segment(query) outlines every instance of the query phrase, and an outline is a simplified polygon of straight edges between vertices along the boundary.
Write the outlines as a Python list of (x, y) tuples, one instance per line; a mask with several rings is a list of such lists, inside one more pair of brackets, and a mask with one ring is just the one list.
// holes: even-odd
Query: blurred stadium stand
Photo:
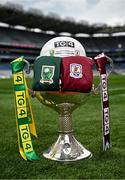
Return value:
[[(53, 15), (45, 16), (42, 12), (35, 9), (30, 9), (29, 11), (25, 11), (21, 6), (16, 4), (9, 3), (5, 6), (0, 4), (0, 64), (0, 68), (6, 69), (10, 67), (8, 63), (20, 56), (24, 56), (24, 58), (33, 63), (36, 58), (39, 54), (41, 49), (46, 42), (54, 37), (60, 36), (68, 34), (76, 39), (81, 42), (84, 47), (86, 51), (87, 56), (92, 57), (92, 58), (99, 54), (99, 53), (104, 52), (113, 59), (115, 65), (115, 69), (120, 70), (125, 70), (125, 26), (118, 26), (114, 28), (109, 27), (105, 24), (98, 24), (90, 25), (85, 21), (77, 23), (69, 18), (63, 20), (58, 17), (58, 15)], [(66, 33), (61, 33), (65, 31)]]
[(20, 56), (24, 56), (27, 60), (34, 61), (35, 59), (39, 54), (40, 50), (44, 43), (50, 39), (50, 38), (52, 38), (45, 34), (37, 33), (26, 31), (18, 30), (10, 28), (6, 28), (0, 27), (0, 60), (3, 62), (9, 62), (14, 59)]
[[(10, 69), (10, 65), (7, 64), (18, 57), (22, 56), (31, 63), (33, 63), (36, 58), (39, 54), (42, 47), (46, 42), (54, 37), (59, 36), (59, 34), (48, 34), (40, 32), (30, 32), (32, 31), (13, 29), (15, 28), (0, 27), (0, 69), (4, 70), (5, 71), (8, 69), (6, 68)], [(76, 39), (81, 42), (81, 43), (84, 47), (86, 51), (87, 56), (92, 57), (92, 58), (99, 54), (99, 53), (104, 52), (113, 59), (114, 62), (115, 72), (121, 73), (125, 73), (125, 35), (123, 34), (114, 34), (106, 36), (101, 36), (97, 34), (93, 34), (93, 36), (77, 37), (79, 36), (71, 36)]]
[[(39, 54), (42, 47), (46, 42), (52, 38), (57, 36), (57, 34), (52, 34), (38, 33), (24, 30), (20, 30), (12, 28), (0, 27), (0, 61), (3, 62), (9, 62), (16, 58), (20, 56), (24, 56), (25, 58), (26, 59), (32, 62), (35, 60), (35, 59)], [(88, 56), (93, 57), (97, 55), (102, 52), (104, 52), (112, 58), (115, 64), (116, 64), (120, 67), (125, 66), (125, 35), (123, 34), (116, 34), (116, 36), (114, 32), (114, 34), (106, 36), (101, 36), (94, 34), (93, 36), (83, 37), (72, 36), (76, 39), (82, 43), (82, 44), (85, 48), (87, 55)]]

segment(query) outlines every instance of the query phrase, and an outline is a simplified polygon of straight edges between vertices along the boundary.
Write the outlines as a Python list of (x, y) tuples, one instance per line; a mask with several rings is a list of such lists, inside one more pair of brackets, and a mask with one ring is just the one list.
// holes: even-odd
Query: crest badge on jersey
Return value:
[(43, 65), (42, 68), (41, 74), (41, 78), (40, 82), (44, 84), (45, 83), (47, 83), (52, 84), (53, 82), (53, 78), (55, 70), (55, 66), (51, 66)]
[(82, 78), (83, 74), (82, 76), (82, 65), (80, 64), (73, 63), (71, 64), (70, 65), (70, 77), (77, 78)]

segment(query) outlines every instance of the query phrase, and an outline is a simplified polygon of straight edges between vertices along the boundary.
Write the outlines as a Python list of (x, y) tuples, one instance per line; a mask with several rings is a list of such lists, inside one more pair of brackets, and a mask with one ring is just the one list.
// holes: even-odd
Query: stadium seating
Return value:
[[(53, 34), (37, 33), (27, 30), (20, 30), (12, 28), (0, 27), (0, 60), (3, 62), (12, 60), (19, 56), (23, 56), (28, 60), (32, 61), (33, 62), (40, 52), (40, 50), (45, 43), (52, 38), (58, 36), (57, 34)], [(112, 58), (116, 64), (123, 62), (125, 62), (125, 36), (111, 36), (111, 35), (107, 37), (96, 37), (92, 36), (88, 37), (73, 37), (75, 38), (83, 44), (87, 53), (87, 56), (93, 57), (103, 51), (104, 52)]]

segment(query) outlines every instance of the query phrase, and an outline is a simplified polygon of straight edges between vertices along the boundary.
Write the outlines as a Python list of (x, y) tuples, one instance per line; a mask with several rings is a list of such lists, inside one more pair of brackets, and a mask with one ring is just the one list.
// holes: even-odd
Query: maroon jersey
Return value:
[(92, 67), (94, 63), (93, 63), (92, 59), (88, 58), (89, 57), (77, 56), (72, 56), (68, 57), (64, 57), (62, 58), (61, 71), (61, 79), (62, 85), (61, 83), (62, 91), (75, 91), (87, 93), (91, 91), (92, 86), (93, 76)]

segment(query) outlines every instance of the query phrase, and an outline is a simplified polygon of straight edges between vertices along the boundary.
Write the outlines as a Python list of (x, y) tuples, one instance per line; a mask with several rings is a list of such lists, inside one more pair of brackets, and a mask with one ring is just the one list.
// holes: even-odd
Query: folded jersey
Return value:
[(92, 70), (93, 62), (91, 58), (80, 56), (58, 57), (48, 56), (47, 56), (44, 56), (37, 58), (34, 63), (34, 73), (33, 86), (33, 90), (40, 91), (59, 91), (57, 90), (66, 91), (71, 91), (82, 92), (87, 93), (91, 91), (93, 78), (93, 74)]
[(39, 90), (43, 91), (46, 90), (51, 91), (55, 91), (59, 90), (60, 71), (61, 58), (59, 57), (55, 57), (43, 56), (38, 58), (37, 58), (34, 63), (34, 73), (33, 86), (33, 90), (39, 91)]
[(74, 56), (70, 57), (66, 57), (62, 58), (62, 74), (61, 78), (62, 84), (62, 90), (67, 91), (73, 91), (86, 92), (90, 92), (92, 87), (93, 75), (92, 68), (93, 62), (90, 58), (86, 57), (78, 56)]

